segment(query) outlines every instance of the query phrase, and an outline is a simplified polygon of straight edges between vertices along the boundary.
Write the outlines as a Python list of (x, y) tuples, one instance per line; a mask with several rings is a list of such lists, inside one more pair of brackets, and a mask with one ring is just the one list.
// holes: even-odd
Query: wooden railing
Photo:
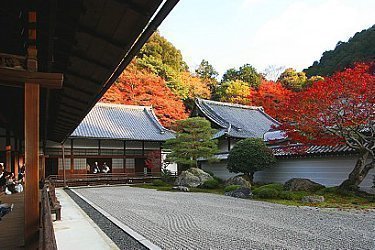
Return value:
[(57, 250), (57, 246), (53, 227), (51, 213), (50, 204), (47, 187), (46, 186), (42, 189), (41, 196), (41, 207), (40, 214), (41, 212), (40, 219), (40, 226), (41, 224), (39, 239), (39, 249), (44, 250)]
[(65, 185), (72, 186), (92, 185), (115, 184), (125, 184), (142, 183), (146, 183), (151, 182), (156, 179), (161, 179), (160, 173), (146, 174), (142, 173), (110, 173), (88, 174), (70, 174), (66, 176), (65, 180), (65, 184), (64, 183), (63, 175), (50, 175), (47, 179), (53, 184), (57, 187), (61, 187)]

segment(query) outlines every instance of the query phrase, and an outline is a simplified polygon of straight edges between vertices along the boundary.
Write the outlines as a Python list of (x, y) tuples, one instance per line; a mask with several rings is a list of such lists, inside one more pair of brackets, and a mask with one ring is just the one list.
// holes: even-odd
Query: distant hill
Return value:
[(316, 75), (325, 76), (332, 75), (336, 71), (340, 71), (345, 68), (352, 65), (354, 62), (363, 61), (368, 61), (375, 60), (375, 25), (374, 25), (368, 29), (358, 32), (351, 38), (347, 42), (343, 42), (339, 41), (336, 46), (334, 50), (326, 51), (323, 54), (319, 62), (315, 61), (312, 66), (311, 66), (303, 71), (310, 77)]

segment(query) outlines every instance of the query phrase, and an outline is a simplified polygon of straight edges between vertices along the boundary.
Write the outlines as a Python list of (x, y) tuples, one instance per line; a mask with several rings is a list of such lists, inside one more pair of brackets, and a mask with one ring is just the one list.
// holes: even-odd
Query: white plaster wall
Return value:
[[(292, 178), (307, 178), (327, 186), (336, 186), (346, 179), (354, 167), (356, 160), (355, 155), (350, 157), (321, 157), (305, 159), (300, 158), (290, 159), (284, 159), (278, 160), (278, 164), (274, 167), (263, 171), (256, 172), (254, 178), (256, 182), (264, 182), (268, 183), (270, 182), (283, 183)], [(211, 171), (220, 178), (226, 179), (235, 175), (227, 170), (225, 162), (210, 164), (206, 163), (202, 164), (202, 169)], [(369, 188), (373, 185), (372, 181), (375, 174), (374, 168), (367, 176), (360, 186), (364, 188)]]

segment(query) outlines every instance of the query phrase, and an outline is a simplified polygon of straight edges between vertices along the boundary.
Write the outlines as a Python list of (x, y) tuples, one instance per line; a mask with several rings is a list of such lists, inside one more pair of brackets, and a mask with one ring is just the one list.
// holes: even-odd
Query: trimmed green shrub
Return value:
[(206, 181), (199, 187), (202, 188), (213, 189), (218, 187), (219, 185), (219, 184), (218, 180), (214, 179), (211, 179)]
[(307, 192), (301, 191), (297, 192), (287, 191), (283, 191), (279, 193), (279, 198), (286, 200), (295, 200), (300, 201), (304, 196), (309, 195)]
[(224, 189), (225, 192), (229, 192), (234, 191), (240, 188), (242, 186), (240, 185), (228, 185), (230, 186), (226, 186)]
[(270, 184), (264, 185), (258, 188), (267, 188), (274, 189), (280, 192), (284, 191), (284, 189), (283, 184), (276, 183), (272, 183)]
[(258, 188), (256, 192), (256, 196), (267, 199), (277, 198), (280, 192), (278, 190), (270, 188)]
[(163, 181), (159, 179), (155, 179), (157, 180), (153, 180), (152, 183), (153, 186), (166, 186), (166, 183)]
[(280, 184), (272, 183), (274, 184), (269, 184), (258, 187), (253, 190), (253, 194), (261, 198), (276, 198), (278, 197), (280, 193), (284, 191), (283, 186), (284, 185)]

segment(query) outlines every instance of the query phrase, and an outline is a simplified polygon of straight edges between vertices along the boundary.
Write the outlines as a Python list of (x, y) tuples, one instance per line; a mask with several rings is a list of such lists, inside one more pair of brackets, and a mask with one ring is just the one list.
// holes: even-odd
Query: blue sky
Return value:
[(346, 41), (357, 32), (366, 29), (375, 24), (375, 0), (234, 0), (181, 0), (159, 28), (161, 34), (174, 44), (182, 53), (191, 70), (195, 69), (202, 59), (206, 59), (222, 74), (226, 70), (233, 67), (238, 67), (246, 63), (253, 65), (260, 72), (270, 65), (292, 67), (301, 70), (311, 65), (314, 61), (319, 59), (325, 50), (333, 49), (338, 41)]

